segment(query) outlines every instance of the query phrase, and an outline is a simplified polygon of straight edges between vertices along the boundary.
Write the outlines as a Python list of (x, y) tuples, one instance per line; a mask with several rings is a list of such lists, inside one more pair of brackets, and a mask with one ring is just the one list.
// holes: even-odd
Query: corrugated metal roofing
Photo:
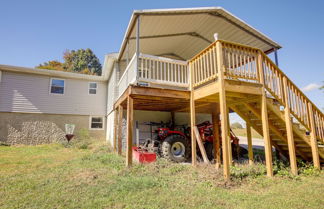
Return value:
[(129, 40), (129, 56), (135, 53), (136, 39), (136, 20), (140, 15), (140, 52), (147, 54), (158, 55), (163, 55), (172, 54), (179, 58), (180, 57), (186, 60), (191, 58), (214, 41), (214, 33), (218, 33), (219, 39), (235, 42), (262, 49), (265, 53), (272, 50), (281, 48), (281, 46), (263, 34), (228, 12), (222, 8), (218, 7), (208, 7), (206, 8), (172, 9), (154, 10), (144, 10), (134, 11), (132, 16), (121, 47), (118, 59), (126, 59), (126, 44)]

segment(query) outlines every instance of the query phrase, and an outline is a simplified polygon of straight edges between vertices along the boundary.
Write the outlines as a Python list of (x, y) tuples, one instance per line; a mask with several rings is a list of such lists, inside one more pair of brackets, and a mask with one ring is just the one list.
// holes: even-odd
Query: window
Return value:
[(96, 94), (97, 92), (97, 83), (95, 82), (90, 82), (89, 85), (89, 94)]
[(93, 116), (91, 116), (90, 119), (90, 129), (94, 129), (101, 130), (103, 129), (103, 117)]
[(61, 79), (56, 79), (52, 78), (51, 80), (50, 91), (51, 94), (62, 94), (63, 96), (64, 92), (65, 84), (65, 80)]

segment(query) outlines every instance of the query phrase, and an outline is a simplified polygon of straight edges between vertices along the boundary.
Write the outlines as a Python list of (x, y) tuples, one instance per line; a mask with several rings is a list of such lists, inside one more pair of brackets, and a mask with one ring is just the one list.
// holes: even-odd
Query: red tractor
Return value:
[[(156, 123), (151, 122), (146, 125), (157, 126), (161, 126), (155, 131), (155, 135), (150, 139), (146, 139), (145, 143), (141, 147), (141, 148), (150, 152), (155, 152), (160, 156), (173, 161), (178, 162), (184, 162), (190, 159), (191, 155), (191, 133), (190, 128), (186, 128), (185, 126), (180, 126), (179, 130), (175, 130), (170, 124)], [(213, 132), (213, 125), (208, 121), (206, 121), (197, 125), (200, 135), (205, 147), (208, 158), (211, 160), (214, 158), (213, 141), (214, 141)], [(239, 144), (239, 139), (235, 136), (233, 132), (231, 131), (232, 152), (234, 156), (238, 156), (244, 154), (245, 149), (240, 149)], [(199, 153), (200, 153), (198, 148), (198, 156), (200, 156)]]

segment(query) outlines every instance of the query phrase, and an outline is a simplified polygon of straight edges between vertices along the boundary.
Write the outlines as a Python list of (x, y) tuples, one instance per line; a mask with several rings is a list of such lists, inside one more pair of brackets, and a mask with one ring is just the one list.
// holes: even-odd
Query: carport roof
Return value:
[(135, 53), (136, 43), (136, 20), (140, 15), (140, 52), (142, 53), (160, 56), (167, 56), (180, 59), (187, 60), (191, 58), (209, 45), (214, 41), (214, 34), (218, 32), (218, 39), (235, 42), (261, 49), (266, 53), (269, 53), (276, 49), (282, 48), (280, 45), (269, 38), (265, 35), (230, 13), (221, 7), (204, 7), (202, 8), (168, 9), (138, 10), (134, 11), (125, 34), (119, 55), (118, 60), (126, 58), (126, 46), (129, 41), (129, 57)]

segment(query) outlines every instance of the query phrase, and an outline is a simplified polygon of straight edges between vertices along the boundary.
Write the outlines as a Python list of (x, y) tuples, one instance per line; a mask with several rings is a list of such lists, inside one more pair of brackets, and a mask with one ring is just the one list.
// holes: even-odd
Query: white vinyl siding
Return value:
[(16, 73), (3, 71), (2, 76), (2, 81), (0, 84), (0, 112), (13, 112), (36, 113), (65, 114), (90, 115), (106, 115), (107, 93), (107, 86), (106, 82), (97, 82), (97, 94), (93, 95), (88, 95), (89, 85), (89, 81), (87, 80), (70, 79), (64, 78), (65, 84), (64, 95), (54, 96), (50, 93), (50, 81), (51, 77), (47, 76), (31, 74)]

